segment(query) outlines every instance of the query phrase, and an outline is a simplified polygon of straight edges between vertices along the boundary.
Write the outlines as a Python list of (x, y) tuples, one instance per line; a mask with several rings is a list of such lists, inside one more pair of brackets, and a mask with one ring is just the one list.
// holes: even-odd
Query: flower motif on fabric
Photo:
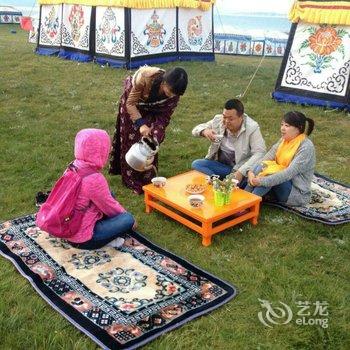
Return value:
[(108, 297), (105, 298), (115, 307), (121, 311), (125, 313), (131, 313), (152, 302), (152, 299), (142, 299), (134, 298), (130, 300), (131, 299)]
[(272, 54), (273, 49), (271, 45), (268, 44), (266, 47), (266, 52), (270, 54), (271, 52)]
[(59, 27), (59, 18), (56, 14), (56, 11), (54, 6), (53, 6), (50, 11), (48, 15), (44, 19), (45, 31), (49, 38), (53, 38), (57, 35)]
[(83, 9), (81, 5), (73, 5), (69, 16), (68, 19), (70, 23), (71, 27), (71, 31), (72, 37), (75, 42), (78, 42), (80, 37), (80, 30), (84, 23), (84, 13)]
[(13, 252), (17, 252), (15, 253), (17, 254), (21, 252), (26, 248), (27, 248), (23, 241), (21, 240), (12, 240), (14, 241), (10, 241), (7, 245), (9, 249)]
[(188, 21), (187, 29), (188, 37), (189, 44), (195, 46), (199, 45), (202, 45), (203, 39), (202, 33), (203, 31), (202, 20), (202, 16), (196, 16), (192, 18)]
[(155, 48), (161, 45), (163, 45), (164, 41), (164, 35), (166, 34), (166, 30), (164, 28), (164, 24), (160, 23), (159, 21), (159, 17), (155, 9), (151, 17), (151, 21), (148, 25), (147, 23), (144, 31), (144, 35), (147, 35), (148, 37), (146, 44), (148, 46)]
[(147, 276), (139, 272), (135, 271), (135, 269), (124, 269), (119, 267), (106, 273), (100, 273), (99, 276), (100, 277), (96, 282), (101, 284), (103, 287), (107, 288), (109, 292), (113, 293), (117, 292), (126, 293), (137, 291), (146, 286)]
[(47, 241), (48, 239), (50, 243), (53, 247), (58, 248), (62, 248), (66, 250), (71, 249), (72, 247), (67, 241), (59, 238), (53, 237), (55, 236), (48, 235), (46, 238)]
[(104, 250), (94, 250), (90, 251), (83, 251), (80, 253), (76, 254), (72, 254), (71, 259), (67, 262), (72, 262), (76, 269), (84, 269), (86, 270), (91, 269), (94, 267), (99, 266), (111, 261), (111, 256)]
[(255, 52), (260, 53), (261, 52), (263, 47), (262, 44), (258, 43), (257, 45), (256, 43), (254, 50), (255, 48)]
[(29, 228), (24, 232), (28, 235), (28, 236), (34, 239), (38, 238), (42, 233), (42, 231), (37, 227), (31, 227)]
[(183, 307), (181, 305), (175, 304), (170, 306), (163, 308), (160, 313), (161, 317), (167, 320), (170, 320), (177, 317), (181, 315), (183, 311)]
[(162, 287), (156, 291), (156, 294), (155, 299), (161, 299), (165, 297), (166, 296), (170, 296), (178, 293), (179, 291), (180, 293), (180, 288), (172, 282), (167, 280), (163, 277), (161, 276), (157, 276), (157, 281), (156, 285)]
[(52, 280), (57, 277), (56, 276), (55, 271), (49, 266), (48, 265), (41, 262), (39, 262), (30, 267), (33, 272), (38, 274), (43, 280), (48, 281)]
[(3, 223), (2, 223), (0, 227), (0, 236), (5, 236), (7, 232), (12, 225), (11, 221), (7, 221)]
[(166, 257), (161, 261), (160, 265), (169, 271), (177, 275), (181, 275), (185, 273), (186, 273), (186, 269), (180, 265), (179, 265), (174, 261)]
[(308, 57), (308, 61), (304, 64), (311, 66), (313, 69), (314, 73), (321, 73), (324, 69), (332, 67), (331, 66), (330, 62), (337, 59), (331, 55), (337, 52), (342, 53), (343, 59), (345, 56), (345, 50), (343, 42), (343, 37), (348, 33), (342, 29), (336, 30), (335, 26), (329, 25), (322, 25), (318, 28), (315, 26), (310, 26), (305, 29), (310, 35), (308, 38), (303, 41), (299, 49), (299, 52), (306, 50), (310, 52), (305, 55)]
[(93, 304), (88, 300), (81, 295), (74, 291), (70, 291), (62, 296), (62, 299), (79, 311), (84, 312), (92, 308)]
[(239, 45), (240, 52), (241, 52), (243, 53), (247, 51), (247, 44), (245, 42), (241, 42)]

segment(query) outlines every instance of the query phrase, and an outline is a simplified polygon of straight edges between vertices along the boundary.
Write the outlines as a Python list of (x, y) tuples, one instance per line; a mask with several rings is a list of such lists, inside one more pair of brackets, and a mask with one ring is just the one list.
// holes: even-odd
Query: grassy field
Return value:
[[(203, 248), (199, 235), (160, 214), (145, 215), (142, 196), (131, 195), (130, 191), (122, 186), (120, 177), (107, 177), (116, 196), (137, 218), (140, 231), (152, 241), (238, 287), (239, 293), (234, 300), (215, 311), (161, 337), (144, 347), (148, 349), (350, 349), (350, 262), (349, 225), (330, 227), (303, 219), (277, 209), (263, 206), (258, 226), (243, 224), (214, 237), (212, 246)], [(116, 110), (123, 80), (128, 72), (120, 69), (104, 68), (92, 63), (84, 64), (34, 54), (32, 45), (27, 43), (27, 33), (17, 30), (17, 34), (10, 34), (11, 26), (1, 25), (0, 30), (0, 151), (0, 222), (35, 211), (34, 196), (37, 191), (49, 189), (65, 167), (73, 158), (73, 142), (76, 132), (82, 128), (93, 127), (105, 129), (113, 136)], [(189, 169), (192, 160), (204, 156), (208, 146), (207, 140), (191, 138), (192, 127), (221, 112), (225, 101), (243, 92), (260, 58), (218, 56), (215, 63), (185, 62), (180, 64), (189, 72), (189, 86), (173, 117), (160, 151), (160, 175), (168, 177)], [(0, 349), (95, 349), (96, 345), (50, 307), (6, 259), (0, 257)], [(317, 150), (317, 171), (345, 183), (350, 183), (349, 157), (350, 122), (348, 113), (277, 103), (271, 98), (281, 59), (265, 59), (244, 101), (247, 113), (259, 122), (269, 148), (279, 137), (279, 126), (282, 115), (289, 110), (299, 110), (315, 120), (316, 126), (312, 138)], [(272, 302), (278, 307), (280, 301), (290, 306), (295, 314), (299, 311), (296, 301), (327, 301), (329, 328), (312, 325), (297, 325), (294, 321), (268, 328), (259, 323), (258, 314), (261, 308), (258, 298)]]

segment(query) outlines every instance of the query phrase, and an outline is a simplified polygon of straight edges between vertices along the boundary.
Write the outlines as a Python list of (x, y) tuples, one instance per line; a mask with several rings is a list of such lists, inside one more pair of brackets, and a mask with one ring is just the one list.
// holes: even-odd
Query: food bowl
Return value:
[(199, 208), (203, 206), (204, 201), (205, 197), (202, 195), (190, 195), (188, 198), (190, 206), (193, 208)]
[(165, 186), (166, 182), (166, 178), (164, 177), (155, 177), (151, 179), (151, 181), (155, 187), (161, 188)]
[(206, 185), (204, 184), (187, 184), (185, 188), (185, 191), (189, 194), (199, 194), (204, 192), (206, 188)]

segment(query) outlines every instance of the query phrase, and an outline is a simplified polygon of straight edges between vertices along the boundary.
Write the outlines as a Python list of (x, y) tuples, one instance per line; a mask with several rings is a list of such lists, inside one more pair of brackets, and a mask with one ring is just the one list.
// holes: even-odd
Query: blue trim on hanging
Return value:
[(132, 69), (137, 68), (144, 65), (151, 65), (165, 63), (177, 61), (179, 58), (177, 54), (173, 56), (160, 57), (162, 56), (157, 57), (149, 58), (151, 57), (138, 59), (133, 57), (131, 62), (127, 62), (126, 65), (128, 69)]
[(350, 104), (326, 100), (324, 100), (308, 97), (296, 95), (294, 95), (282, 92), (280, 92), (276, 91), (272, 93), (272, 97), (277, 101), (279, 102), (283, 102), (294, 103), (302, 105), (312, 105), (321, 106), (329, 108), (340, 109), (346, 109), (344, 110), (350, 111)]
[(58, 54), (59, 57), (61, 58), (73, 60), (81, 62), (89, 62), (93, 60), (93, 56), (91, 54), (87, 53), (88, 54), (84, 53), (75, 51), (71, 51), (66, 49), (61, 48)]
[(60, 49), (58, 48), (49, 48), (37, 47), (36, 49), (36, 53), (40, 55), (49, 56), (54, 56), (58, 55)]
[(107, 65), (116, 68), (122, 68), (126, 67), (126, 63), (125, 60), (121, 59), (120, 60), (116, 59), (101, 57), (96, 57), (96, 63), (102, 65)]
[(187, 54), (181, 55), (183, 54), (179, 53), (179, 60), (182, 61), (215, 61), (215, 55), (211, 53), (205, 55)]

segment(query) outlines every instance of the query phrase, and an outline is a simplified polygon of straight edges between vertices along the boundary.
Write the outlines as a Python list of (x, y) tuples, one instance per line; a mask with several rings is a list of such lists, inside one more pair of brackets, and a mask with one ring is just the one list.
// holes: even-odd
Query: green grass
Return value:
[[(107, 177), (118, 198), (137, 218), (140, 232), (144, 233), (150, 240), (238, 287), (240, 293), (234, 300), (215, 311), (164, 335), (147, 345), (147, 349), (350, 349), (349, 226), (328, 227), (273, 208), (263, 207), (258, 226), (244, 224), (215, 236), (211, 247), (203, 248), (199, 235), (158, 213), (144, 214), (143, 196), (136, 196), (121, 185), (120, 177)], [(1, 25), (0, 30), (0, 128), (1, 132), (0, 147), (0, 221), (35, 212), (34, 196), (37, 191), (49, 188), (73, 157), (73, 142), (76, 132), (82, 128), (93, 127), (105, 129), (113, 136), (116, 108), (126, 71), (36, 55), (24, 32), (10, 33), (11, 26)], [(243, 92), (258, 63), (260, 58), (218, 56), (215, 63), (185, 62), (180, 64), (189, 72), (189, 86), (178, 107), (167, 130), (167, 137), (160, 150), (160, 175), (168, 177), (189, 169), (192, 160), (205, 155), (208, 145), (207, 140), (191, 138), (191, 127), (221, 112), (224, 101)], [(9, 261), (0, 258), (0, 349), (95, 349), (96, 345), (50, 307), (33, 289)], [(312, 138), (317, 150), (317, 170), (337, 180), (350, 183), (349, 162), (349, 115), (343, 112), (276, 103), (271, 97), (281, 60), (266, 57), (244, 101), (247, 113), (260, 123), (267, 145), (271, 146), (278, 138), (280, 119), (286, 111), (298, 109), (315, 120), (316, 126)], [(259, 322), (257, 315), (261, 310), (258, 298), (277, 303), (281, 301), (291, 306), (294, 312), (298, 311), (295, 301), (328, 301), (329, 326), (326, 330), (318, 326), (301, 326), (294, 323), (266, 328)]]

